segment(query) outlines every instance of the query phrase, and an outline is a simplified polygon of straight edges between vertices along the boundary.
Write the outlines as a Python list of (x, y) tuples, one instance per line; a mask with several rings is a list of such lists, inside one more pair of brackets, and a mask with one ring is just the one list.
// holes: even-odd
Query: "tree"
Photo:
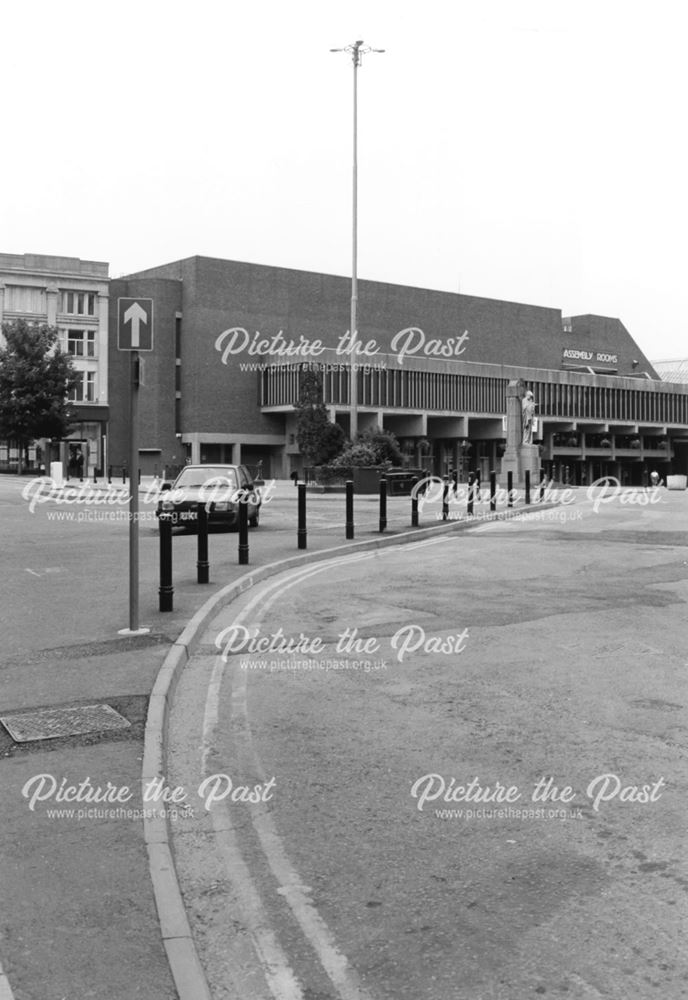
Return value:
[(78, 385), (78, 377), (71, 358), (60, 348), (57, 329), (46, 325), (33, 325), (21, 319), (3, 324), (2, 329), (6, 342), (0, 349), (0, 439), (17, 442), (19, 452), (18, 473), (22, 472), (23, 464), (29, 444), (37, 438), (62, 438), (66, 436), (74, 417), (74, 412), (66, 397)]
[(309, 368), (301, 371), (299, 401), (293, 405), (297, 413), (296, 424), (297, 428), (296, 437), (299, 448), (310, 465), (317, 465), (326, 463), (342, 449), (345, 439), (344, 433), (340, 426), (331, 422), (326, 408), (322, 400), (322, 382), (317, 372)]

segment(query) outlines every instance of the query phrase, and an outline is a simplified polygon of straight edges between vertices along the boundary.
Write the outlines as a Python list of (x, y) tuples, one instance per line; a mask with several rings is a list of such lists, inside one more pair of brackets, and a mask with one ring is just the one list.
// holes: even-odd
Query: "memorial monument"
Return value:
[(508, 383), (506, 394), (506, 448), (502, 460), (500, 481), (506, 485), (508, 472), (512, 472), (514, 487), (525, 485), (525, 471), (530, 472), (530, 483), (533, 488), (539, 483), (540, 473), (539, 447), (532, 442), (536, 419), (535, 415), (536, 405), (532, 391), (526, 390), (523, 380), (515, 380)]

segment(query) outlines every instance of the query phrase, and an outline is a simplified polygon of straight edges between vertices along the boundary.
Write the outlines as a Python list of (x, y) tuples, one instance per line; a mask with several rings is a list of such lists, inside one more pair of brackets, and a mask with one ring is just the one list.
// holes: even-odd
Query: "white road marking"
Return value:
[(1, 964), (0, 965), (0, 1000), (15, 1000), (10, 984)]
[(590, 1000), (603, 1000), (603, 994), (598, 991), (595, 987), (582, 977), (576, 973), (569, 973), (568, 977), (577, 985), (582, 992), (582, 995)]
[[(242, 918), (245, 922), (268, 986), (275, 1000), (304, 1000), (304, 996), (286, 956), (270, 925), (264, 905), (239, 847), (233, 827), (230, 810), (221, 802), (213, 804), (211, 811), (213, 827), (217, 844), (224, 858), (227, 872), (240, 906)], [(202, 765), (202, 780), (209, 776), (208, 757), (211, 751), (218, 718), (219, 694), (226, 664), (217, 656), (208, 690), (203, 722)]]
[(275, 1000), (304, 1000), (304, 994), (281, 946), (270, 926), (268, 916), (249, 869), (241, 853), (231, 821), (230, 808), (221, 802), (212, 806), (212, 818), (216, 841), (224, 858), (227, 871), (238, 900), (242, 918), (246, 923), (255, 950), (262, 967), (269, 988)]
[[(306, 895), (308, 891), (289, 859), (268, 810), (251, 807), (252, 821), (270, 868), (280, 885), (280, 891), (342, 1000), (370, 1000), (345, 956), (338, 949), (331, 931)], [(243, 858), (234, 833), (229, 805), (222, 800), (212, 806), (213, 826), (231, 878), (240, 901), (257, 954), (263, 966), (268, 985), (276, 1000), (304, 1000), (294, 973), (271, 927), (259, 893)], [(238, 623), (260, 608), (263, 615), (284, 592), (309, 577), (340, 565), (372, 558), (378, 554), (373, 552), (339, 557), (317, 565), (294, 570), (287, 578), (268, 584), (252, 597), (234, 620)], [(212, 751), (219, 710), (219, 696), (227, 663), (218, 655), (209, 684), (204, 715), (202, 743), (203, 777), (207, 776), (208, 759)], [(240, 671), (235, 660), (232, 669), (232, 718), (240, 728), (245, 749), (250, 755), (257, 773), (265, 775), (253, 744), (247, 709), (247, 671)]]

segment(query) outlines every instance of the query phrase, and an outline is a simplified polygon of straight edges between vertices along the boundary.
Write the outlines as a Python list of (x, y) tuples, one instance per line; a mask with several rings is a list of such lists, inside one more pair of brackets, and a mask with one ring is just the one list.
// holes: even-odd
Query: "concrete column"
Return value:
[(108, 400), (108, 332), (109, 296), (103, 292), (98, 292), (98, 317), (99, 323), (97, 337), (97, 361), (98, 369), (96, 393), (98, 401), (103, 404), (107, 404)]
[(453, 469), (457, 471), (457, 476), (461, 467), (460, 463), (461, 459), (461, 454), (460, 443), (458, 439), (453, 441), (452, 462)]
[(47, 310), (47, 324), (50, 326), (56, 326), (57, 320), (59, 293), (58, 286), (54, 283), (50, 283), (46, 288)]

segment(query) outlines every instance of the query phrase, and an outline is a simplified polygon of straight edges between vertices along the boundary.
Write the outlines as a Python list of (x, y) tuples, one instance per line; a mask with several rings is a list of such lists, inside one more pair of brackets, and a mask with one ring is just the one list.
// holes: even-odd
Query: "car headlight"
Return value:
[(212, 505), (212, 509), (216, 511), (228, 511), (231, 505), (227, 502), (217, 502)]
[(161, 505), (160, 509), (165, 512), (170, 512), (174, 510), (174, 504), (170, 501), (166, 500), (161, 502)]

